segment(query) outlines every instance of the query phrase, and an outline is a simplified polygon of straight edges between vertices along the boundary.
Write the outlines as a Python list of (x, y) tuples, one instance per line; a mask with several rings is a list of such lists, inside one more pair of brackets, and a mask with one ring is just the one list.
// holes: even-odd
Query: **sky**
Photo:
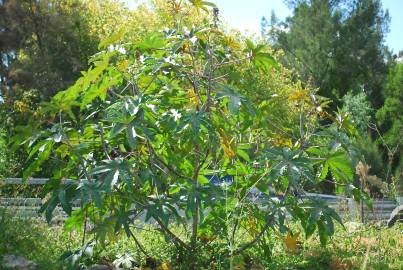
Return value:
[[(213, 0), (212, 2), (216, 3), (219, 8), (225, 21), (232, 27), (260, 34), (260, 21), (263, 15), (270, 19), (271, 10), (274, 10), (276, 15), (279, 19), (283, 19), (291, 14), (291, 10), (284, 4), (283, 0)], [(382, 0), (383, 9), (388, 9), (391, 18), (390, 27), (390, 31), (387, 35), (386, 40), (386, 45), (396, 53), (403, 49), (403, 0)]]
[[(291, 14), (291, 12), (283, 2), (283, 0), (209, 0), (217, 5), (224, 20), (229, 26), (254, 33), (260, 34), (260, 22), (263, 15), (270, 19), (271, 10), (274, 10), (276, 15), (279, 19), (283, 19)], [(391, 17), (390, 30), (386, 38), (386, 45), (396, 53), (403, 49), (403, 0), (382, 0), (383, 8), (388, 9)], [(126, 0), (131, 7), (136, 0)]]

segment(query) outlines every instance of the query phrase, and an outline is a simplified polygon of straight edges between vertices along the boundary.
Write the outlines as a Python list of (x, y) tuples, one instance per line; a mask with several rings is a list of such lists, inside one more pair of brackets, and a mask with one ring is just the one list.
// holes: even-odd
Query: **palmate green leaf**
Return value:
[(130, 186), (132, 185), (133, 176), (130, 172), (134, 165), (129, 161), (125, 160), (121, 158), (119, 158), (112, 160), (104, 160), (102, 165), (96, 166), (89, 174), (92, 176), (97, 176), (97, 178), (102, 180), (101, 183), (101, 187), (104, 191), (109, 192), (117, 185), (121, 182), (124, 182)]
[(111, 123), (115, 125), (118, 123), (125, 124), (129, 125), (132, 121), (138, 117), (140, 112), (143, 112), (144, 108), (146, 108), (146, 99), (142, 97), (133, 97), (127, 96), (120, 100), (119, 100), (109, 106), (105, 111), (104, 120)]
[(308, 237), (312, 235), (315, 230), (316, 224), (321, 217), (322, 213), (322, 209), (318, 207), (317, 208), (313, 208), (313, 209), (310, 213), (307, 224), (306, 231), (306, 237)]
[(122, 76), (119, 72), (118, 74), (116, 71), (114, 75), (110, 74), (114, 77), (105, 76), (100, 82), (96, 84), (92, 84), (90, 88), (86, 91), (85, 91), (80, 104), (80, 108), (83, 109), (96, 98), (98, 97), (103, 101), (105, 100), (106, 94), (108, 90), (108, 89), (121, 83), (122, 81)]
[(177, 193), (181, 190), (181, 187), (177, 185), (173, 184), (175, 185), (171, 185), (168, 190), (169, 195), (173, 195)]
[(118, 31), (114, 33), (114, 34), (100, 42), (98, 49), (104, 49), (122, 39), (125, 33), (125, 29), (123, 28)]
[(127, 131), (127, 140), (131, 148), (134, 149), (136, 148), (139, 142), (139, 139), (143, 139), (144, 141), (144, 137), (141, 136), (137, 134), (136, 130), (136, 126), (134, 123), (130, 123), (128, 126)]
[(127, 128), (127, 125), (122, 123), (116, 123), (114, 124), (113, 124), (112, 128), (109, 134), (109, 138), (113, 138), (120, 134), (121, 132)]
[(331, 154), (328, 158), (326, 162), (330, 168), (330, 170), (334, 178), (338, 181), (342, 181), (351, 182), (353, 178), (353, 171), (352, 164), (349, 157), (344, 151), (340, 150), (335, 153)]
[(328, 162), (324, 162), (326, 163), (324, 164), (320, 175), (319, 178), (321, 180), (325, 179), (328, 174), (329, 168), (329, 164)]
[(253, 57), (252, 62), (257, 68), (263, 71), (270, 71), (271, 68), (275, 68), (278, 69), (278, 62), (268, 53), (259, 52)]
[(72, 211), (71, 215), (68, 217), (64, 223), (64, 228), (67, 230), (65, 231), (70, 231), (74, 229), (77, 231), (81, 231), (84, 224), (85, 216), (85, 210), (83, 209), (77, 209), (73, 211)]
[(211, 131), (212, 127), (209, 119), (207, 114), (203, 112), (193, 111), (188, 113), (184, 116), (180, 118), (180, 121), (177, 127), (177, 131), (185, 141), (189, 141), (197, 139), (203, 130), (209, 132)]
[(59, 109), (66, 111), (70, 110), (72, 106), (78, 106), (77, 99), (83, 91), (87, 90), (90, 85), (97, 81), (106, 68), (108, 67), (109, 63), (109, 54), (104, 54), (101, 59), (93, 63), (94, 67), (89, 69), (87, 72), (82, 72), (82, 77), (77, 80), (75, 84), (66, 90), (65, 91), (61, 91), (55, 95), (52, 99), (52, 104), (55, 105)]
[(58, 195), (57, 193), (53, 193), (51, 197), (43, 204), (40, 210), (41, 213), (45, 212), (45, 217), (47, 222), (50, 223), (52, 219), (54, 210), (58, 204), (59, 202)]
[(237, 148), (237, 155), (238, 155), (246, 161), (249, 162), (251, 162), (251, 160), (247, 152), (241, 149)]
[(266, 150), (264, 157), (275, 162), (273, 162), (271, 171), (269, 175), (270, 179), (276, 179), (281, 176), (288, 177), (288, 184), (292, 186), (299, 185), (302, 180), (307, 180), (314, 183), (315, 176), (314, 178), (312, 162), (308, 159), (299, 155), (297, 151), (292, 150), (287, 147), (283, 148), (270, 148)]
[(350, 185), (344, 190), (348, 193), (350, 193), (352, 194), (355, 201), (360, 202), (362, 201), (363, 202), (367, 205), (368, 208), (372, 210), (373, 208), (373, 203), (370, 197), (364, 192), (357, 188), (352, 185)]
[(330, 216), (326, 215), (324, 215), (324, 221), (325, 219), (324, 223), (325, 223), (328, 234), (331, 236), (334, 234), (334, 224), (333, 220)]
[(65, 212), (69, 215), (71, 214), (72, 208), (71, 204), (68, 200), (66, 193), (66, 191), (63, 187), (59, 189), (58, 198), (62, 207)]
[(228, 107), (229, 111), (233, 114), (237, 114), (241, 105), (241, 103), (242, 95), (238, 92), (236, 91), (232, 88), (228, 86), (224, 85), (220, 85), (221, 90), (217, 92), (217, 96), (218, 98), (227, 97), (228, 99)]
[(92, 204), (97, 208), (101, 209), (103, 206), (104, 202), (104, 198), (102, 193), (103, 193), (99, 184), (99, 182), (95, 181), (88, 181), (81, 184), (79, 189), (80, 193), (80, 199), (82, 199), (82, 201), (94, 203)]
[(330, 218), (337, 221), (343, 228), (344, 226), (344, 225), (340, 216), (334, 209), (328, 206), (324, 209), (325, 216), (326, 218)]
[(254, 110), (252, 105), (248, 99), (239, 92), (241, 91), (238, 90), (233, 86), (226, 85), (222, 84), (218, 84), (217, 99), (221, 99), (224, 97), (228, 98), (228, 107), (229, 111), (233, 114), (238, 114), (240, 109), (241, 105), (244, 105), (252, 116), (255, 115), (255, 110)]
[(213, 3), (208, 1), (198, 0), (190, 0), (190, 1), (196, 8), (201, 9), (207, 12), (208, 12), (208, 11), (207, 7), (211, 7), (215, 8), (217, 6)]
[(126, 124), (130, 123), (133, 119), (128, 115), (124, 105), (125, 105), (125, 101), (117, 101), (108, 107), (105, 111), (104, 119), (109, 122), (116, 124)]
[(38, 145), (40, 145), (40, 147), (36, 149), (34, 153), (39, 152), (35, 160), (29, 164), (29, 165), (23, 172), (23, 179), (27, 179), (32, 176), (35, 172), (39, 171), (44, 162), (48, 160), (50, 155), (52, 151), (52, 148), (54, 144), (54, 141), (50, 140), (45, 140), (47, 141), (38, 142)]
[(143, 39), (140, 43), (136, 44), (137, 47), (142, 51), (147, 51), (159, 49), (163, 48), (166, 44), (166, 40), (161, 32), (153, 32)]
[(244, 51), (250, 54), (252, 64), (258, 68), (258, 69), (266, 72), (270, 70), (272, 68), (278, 69), (279, 68), (279, 64), (278, 63), (270, 53), (264, 51), (268, 47), (264, 44), (256, 45), (249, 39), (246, 39), (245, 44), (246, 42), (246, 48)]
[(145, 222), (149, 221), (150, 219), (154, 217), (158, 217), (162, 223), (166, 226), (168, 226), (170, 218), (173, 217), (179, 217), (179, 215), (177, 211), (174, 206), (170, 205), (169, 202), (157, 200), (154, 196), (153, 198), (150, 198), (150, 203), (146, 206), (144, 210), (146, 211)]
[(321, 221), (320, 221), (316, 224), (318, 225), (318, 229), (320, 241), (322, 246), (325, 246), (327, 242), (329, 237), (329, 233), (325, 224)]
[(307, 148), (307, 152), (313, 154), (320, 159), (314, 163), (321, 164), (321, 171), (319, 176), (319, 180), (325, 179), (330, 171), (335, 179), (340, 182), (351, 182), (353, 177), (353, 169), (351, 160), (348, 154), (343, 150), (338, 147), (339, 150), (333, 153), (329, 149), (325, 148), (316, 148), (312, 147), (308, 149)]
[(203, 175), (199, 175), (198, 178), (198, 182), (202, 185), (206, 185), (210, 183), (208, 179)]
[(107, 108), (105, 112), (105, 116), (104, 117), (105, 121), (110, 122), (116, 124), (128, 124), (133, 121), (136, 117), (136, 115), (130, 115), (125, 107), (125, 102), (123, 101), (118, 101)]
[(321, 241), (321, 243), (323, 246), (334, 233), (334, 220), (336, 220), (340, 225), (344, 226), (340, 217), (335, 210), (328, 206), (324, 201), (315, 199), (309, 199), (309, 201), (305, 202), (298, 213), (305, 232), (307, 238), (311, 236), (315, 231), (317, 227)]

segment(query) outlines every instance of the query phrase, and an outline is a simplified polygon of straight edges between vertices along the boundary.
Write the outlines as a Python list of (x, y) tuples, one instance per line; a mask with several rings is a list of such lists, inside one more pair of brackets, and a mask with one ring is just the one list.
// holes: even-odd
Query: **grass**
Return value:
[[(325, 270), (350, 269), (371, 269), (375, 270), (394, 269), (403, 269), (403, 254), (400, 249), (403, 245), (402, 224), (390, 229), (373, 225), (365, 225), (353, 232), (348, 232), (338, 227), (334, 236), (326, 247), (320, 246), (319, 241), (315, 236), (305, 241), (301, 236), (300, 251), (291, 253), (286, 250), (283, 243), (278, 237), (273, 235), (269, 240), (273, 244), (272, 255), (264, 256), (260, 249), (255, 247), (245, 255), (234, 258), (234, 269), (253, 269), (257, 270), (268, 269), (321, 269)], [(74, 250), (81, 246), (82, 234), (75, 232), (66, 233), (61, 226), (48, 226), (44, 221), (17, 219), (2, 211), (0, 215), (0, 258), (5, 254), (12, 254), (22, 256), (34, 261), (38, 264), (38, 269), (53, 270), (65, 268), (66, 263), (59, 260), (62, 254), (68, 250)], [(115, 241), (104, 246), (97, 245), (92, 256), (84, 260), (85, 264), (102, 263), (109, 263), (125, 254), (129, 254), (138, 262), (144, 262), (145, 257), (138, 249), (133, 241), (124, 237), (118, 237)], [(146, 225), (143, 229), (133, 232), (143, 244), (148, 253), (163, 262), (170, 261), (174, 264), (175, 251), (172, 245), (166, 243), (162, 235)], [(229, 269), (216, 263), (206, 269)], [(194, 254), (194, 256), (210, 256), (204, 251), (199, 251), (207, 254)]]

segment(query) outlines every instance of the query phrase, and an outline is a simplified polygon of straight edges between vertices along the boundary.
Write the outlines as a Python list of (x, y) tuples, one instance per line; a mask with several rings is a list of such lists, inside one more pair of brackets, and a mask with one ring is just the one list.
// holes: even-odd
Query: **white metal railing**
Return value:
[[(327, 202), (329, 206), (333, 208), (342, 216), (359, 217), (361, 212), (360, 205), (355, 203), (353, 199), (341, 196), (312, 193), (306, 193), (304, 197), (311, 197), (321, 199)], [(4, 207), (11, 208), (16, 214), (21, 213), (26, 213), (22, 216), (35, 216), (40, 217), (38, 212), (43, 204), (42, 200), (39, 198), (11, 197), (0, 197), (0, 207)], [(388, 219), (391, 213), (396, 206), (396, 204), (393, 200), (387, 199), (383, 199), (379, 200), (373, 200), (373, 210), (371, 211), (364, 207), (364, 217), (367, 219), (384, 220)], [(6, 178), (4, 179), (0, 179), (0, 184), (7, 185), (45, 185), (49, 178), (32, 178), (25, 180), (21, 178)], [(79, 180), (65, 179), (62, 183), (69, 184), (79, 184), (86, 180), (81, 179)], [(57, 206), (56, 210), (61, 216), (65, 216), (65, 214), (61, 208)], [(79, 203), (75, 203), (74, 208), (79, 207)]]
[[(8, 184), (12, 185), (16, 184), (29, 185), (45, 185), (49, 180), (49, 178), (31, 178), (24, 180), (26, 179), (20, 178), (3, 178), (5, 179), (0, 179), (0, 183), (2, 183), (8, 185)], [(77, 180), (69, 179), (65, 179), (61, 181), (66, 184), (72, 184), (84, 181), (87, 181), (83, 179)]]

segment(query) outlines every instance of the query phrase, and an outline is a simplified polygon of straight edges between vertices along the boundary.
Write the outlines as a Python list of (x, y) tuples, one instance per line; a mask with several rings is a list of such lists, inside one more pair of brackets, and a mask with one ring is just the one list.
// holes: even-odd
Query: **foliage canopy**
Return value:
[[(101, 242), (110, 241), (123, 231), (141, 247), (131, 228), (138, 220), (155, 221), (161, 231), (178, 249), (180, 265), (196, 270), (207, 264), (206, 258), (195, 259), (193, 255), (199, 248), (219, 246), (218, 251), (211, 253), (211, 258), (224, 257), (230, 258), (247, 251), (252, 245), (261, 245), (263, 250), (270, 251), (267, 241), (270, 233), (286, 234), (286, 244), (297, 237), (298, 233), (288, 226), (288, 217), (299, 222), (307, 238), (317, 230), (323, 245), (334, 232), (334, 221), (342, 223), (337, 213), (322, 202), (313, 199), (301, 200), (304, 184), (317, 185), (330, 174), (341, 191), (351, 192), (358, 200), (364, 196), (351, 184), (353, 176), (348, 136), (354, 135), (354, 128), (343, 114), (333, 117), (322, 112), (322, 100), (313, 90), (304, 88), (298, 83), (291, 83), (290, 73), (277, 62), (275, 54), (266, 46), (228, 34), (218, 25), (217, 10), (212, 3), (201, 1), (178, 2), (167, 16), (170, 28), (149, 33), (141, 40), (126, 41), (123, 31), (116, 32), (99, 44), (100, 51), (91, 57), (89, 69), (67, 90), (58, 92), (49, 102), (43, 104), (28, 126), (18, 128), (19, 132), (13, 137), (14, 147), (23, 146), (27, 148), (29, 165), (24, 172), (24, 178), (28, 178), (52, 160), (54, 164), (51, 181), (47, 184), (48, 199), (43, 209), (49, 221), (55, 207), (60, 204), (70, 217), (65, 223), (68, 229), (83, 229), (88, 218), (93, 225), (95, 238)], [(186, 237), (180, 237), (170, 230), (170, 222), (178, 223), (187, 231)], [(331, 127), (321, 127), (316, 120), (320, 117), (328, 117), (335, 120)], [(249, 231), (249, 237), (239, 246), (235, 240), (240, 231)], [(81, 208), (72, 212), (72, 204), (79, 199)], [(193, 14), (200, 22), (195, 27), (191, 25)], [(73, 183), (65, 182), (65, 178), (76, 179)], [(258, 197), (257, 203), (250, 202), (254, 196)]]

